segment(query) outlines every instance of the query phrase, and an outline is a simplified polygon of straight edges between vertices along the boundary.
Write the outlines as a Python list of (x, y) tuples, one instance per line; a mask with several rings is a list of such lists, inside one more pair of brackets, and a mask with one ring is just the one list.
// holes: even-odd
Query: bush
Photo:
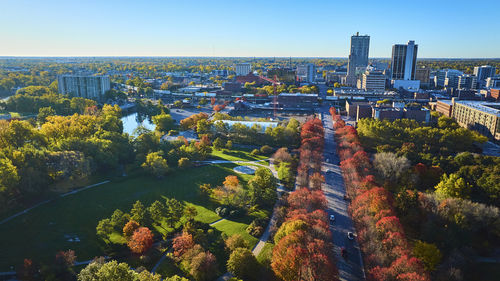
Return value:
[(179, 134), (179, 131), (177, 130), (169, 130), (168, 132), (168, 136), (174, 136)]
[(217, 207), (215, 210), (216, 214), (220, 216), (220, 217), (224, 217), (228, 215), (229, 211), (228, 213), (228, 208), (226, 207)]
[(192, 163), (191, 162), (189, 158), (187, 158), (183, 157), (178, 160), (178, 167), (182, 169), (190, 167)]
[(261, 152), (257, 149), (253, 149), (255, 150), (252, 150), (250, 154), (253, 155), (253, 156), (261, 154), (259, 153)]
[(260, 148), (260, 153), (264, 155), (268, 155), (272, 154), (274, 150), (273, 149), (273, 148), (268, 145), (265, 145)]
[(246, 228), (246, 232), (255, 237), (260, 237), (263, 233), (265, 228), (264, 228), (266, 224), (266, 221), (267, 220), (258, 218), (258, 219), (253, 220), (251, 224)]

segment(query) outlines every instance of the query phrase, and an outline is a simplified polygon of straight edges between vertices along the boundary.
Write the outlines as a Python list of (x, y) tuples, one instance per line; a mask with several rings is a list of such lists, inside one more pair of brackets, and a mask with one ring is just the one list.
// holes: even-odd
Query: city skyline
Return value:
[[(354, 13), (348, 3), (336, 1), (312, 1), (305, 3), (298, 1), (253, 1), (251, 5), (237, 1), (200, 1), (185, 3), (166, 1), (148, 1), (144, 3), (135, 3), (131, 1), (87, 1), (83, 4), (75, 1), (15, 1), (5, 0), (1, 2), (0, 24), (10, 28), (3, 28), (0, 32), (3, 43), (0, 47), (0, 56), (27, 56), (56, 57), (79, 56), (88, 57), (103, 56), (218, 57), (334, 57), (346, 58), (349, 53), (349, 37), (357, 32), (371, 36), (370, 58), (390, 58), (392, 45), (413, 40), (420, 44), (419, 58), (499, 58), (500, 37), (491, 35), (492, 31), (484, 27), (476, 15), (486, 18), (493, 18), (500, 5), (497, 1), (483, 1), (466, 9), (460, 9), (462, 1), (422, 1), (417, 4), (400, 3), (392, 0), (379, 4), (361, 0)], [(450, 22), (456, 22), (455, 28), (440, 28)], [(467, 24), (460, 25), (460, 21), (467, 19)]]

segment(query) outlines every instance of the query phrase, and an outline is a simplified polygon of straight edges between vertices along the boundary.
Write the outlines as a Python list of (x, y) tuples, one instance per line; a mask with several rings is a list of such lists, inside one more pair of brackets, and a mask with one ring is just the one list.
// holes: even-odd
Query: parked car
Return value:
[(341, 256), (345, 259), (347, 259), (347, 251), (343, 246), (341, 249)]
[(335, 217), (332, 213), (332, 215), (330, 215), (330, 221), (332, 224), (335, 220)]

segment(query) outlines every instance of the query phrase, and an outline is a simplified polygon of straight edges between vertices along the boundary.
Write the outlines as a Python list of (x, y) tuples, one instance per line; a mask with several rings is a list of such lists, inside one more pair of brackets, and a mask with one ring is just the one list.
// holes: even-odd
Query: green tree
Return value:
[(414, 245), (413, 251), (414, 255), (418, 258), (423, 262), (424, 266), (427, 270), (431, 271), (435, 270), (437, 265), (441, 262), (442, 255), (439, 249), (433, 244), (428, 243), (421, 241), (417, 241)]
[(153, 122), (156, 126), (155, 130), (159, 132), (165, 133), (169, 130), (173, 129), (174, 125), (174, 121), (171, 116), (170, 114), (166, 114), (166, 113), (162, 111), (161, 114), (152, 117)]
[(212, 144), (214, 149), (217, 150), (219, 150), (223, 148), (224, 146), (224, 141), (220, 138), (216, 138), (213, 142)]
[(168, 214), (167, 213), (167, 209), (165, 205), (161, 202), (157, 200), (151, 204), (149, 208), (148, 206), (148, 211), (153, 222), (160, 226), (162, 225), (162, 222)]
[(192, 164), (189, 158), (183, 157), (178, 160), (178, 167), (182, 169), (184, 169), (190, 167)]
[(141, 225), (147, 225), (146, 223), (148, 219), (147, 217), (148, 215), (146, 208), (144, 206), (141, 201), (140, 202), (139, 200), (134, 203), (130, 212), (131, 216), (131, 220), (138, 222)]
[(268, 168), (263, 167), (259, 167), (255, 172), (254, 176), (248, 183), (252, 202), (264, 206), (271, 205), (276, 199), (276, 179), (272, 173)]
[(450, 174), (448, 177), (445, 173), (442, 178), (440, 183), (435, 187), (437, 194), (445, 198), (450, 197), (455, 197), (465, 199), (469, 198), (471, 191), (472, 187), (470, 184), (466, 183), (464, 179), (460, 177), (456, 174)]
[(230, 140), (229, 139), (226, 143), (225, 147), (227, 147), (225, 148), (231, 150), (233, 145), (233, 142)]
[(255, 257), (249, 249), (245, 248), (236, 248), (231, 254), (227, 262), (227, 267), (228, 271), (235, 275), (235, 276), (244, 280), (258, 280), (258, 276), (256, 276), (259, 271), (259, 265)]
[(141, 166), (147, 171), (158, 178), (162, 178), (163, 177), (168, 173), (169, 169), (169, 167), (166, 160), (162, 157), (162, 152), (152, 152), (147, 155), (145, 161)]
[(48, 106), (50, 107), (43, 107), (39, 109), (39, 114), (38, 112), (37, 119), (40, 124), (46, 123), (45, 122), (47, 117), (50, 116), (56, 115), (56, 113), (54, 109), (51, 108), (53, 107)]
[(100, 221), (99, 222), (96, 228), (97, 236), (98, 236), (102, 239), (106, 239), (107, 240), (109, 235), (113, 232), (113, 225), (110, 219), (104, 219)]

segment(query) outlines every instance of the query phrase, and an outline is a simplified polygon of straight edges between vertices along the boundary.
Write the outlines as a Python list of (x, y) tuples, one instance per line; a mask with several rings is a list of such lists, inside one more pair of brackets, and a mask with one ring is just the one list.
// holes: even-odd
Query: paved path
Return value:
[[(328, 108), (322, 108), (322, 119), (325, 130), (325, 139), (324, 160), (322, 170), (324, 172), (326, 181), (322, 187), (328, 202), (327, 214), (335, 214), (335, 221), (330, 227), (333, 237), (334, 248), (340, 280), (365, 280), (365, 275), (359, 246), (356, 240), (352, 241), (347, 239), (347, 232), (352, 232), (356, 234), (352, 220), (348, 213), (348, 202), (344, 200), (345, 188), (340, 168), (337, 164), (340, 162), (336, 150), (336, 144), (334, 140), (334, 132), (330, 114), (328, 112)], [(342, 258), (340, 254), (341, 247), (345, 247), (347, 251), (348, 255), (347, 259)]]
[[(15, 214), (0, 221), (0, 225), (5, 223), (19, 216), (29, 212), (30, 211), (42, 205), (46, 204), (56, 199), (54, 198), (52, 199), (46, 200), (39, 203), (33, 206)], [(64, 197), (70, 195), (70, 194), (74, 194), (87, 189), (104, 184), (109, 182), (111, 181), (107, 180), (102, 182), (87, 186), (67, 193), (60, 195), (60, 197)]]

